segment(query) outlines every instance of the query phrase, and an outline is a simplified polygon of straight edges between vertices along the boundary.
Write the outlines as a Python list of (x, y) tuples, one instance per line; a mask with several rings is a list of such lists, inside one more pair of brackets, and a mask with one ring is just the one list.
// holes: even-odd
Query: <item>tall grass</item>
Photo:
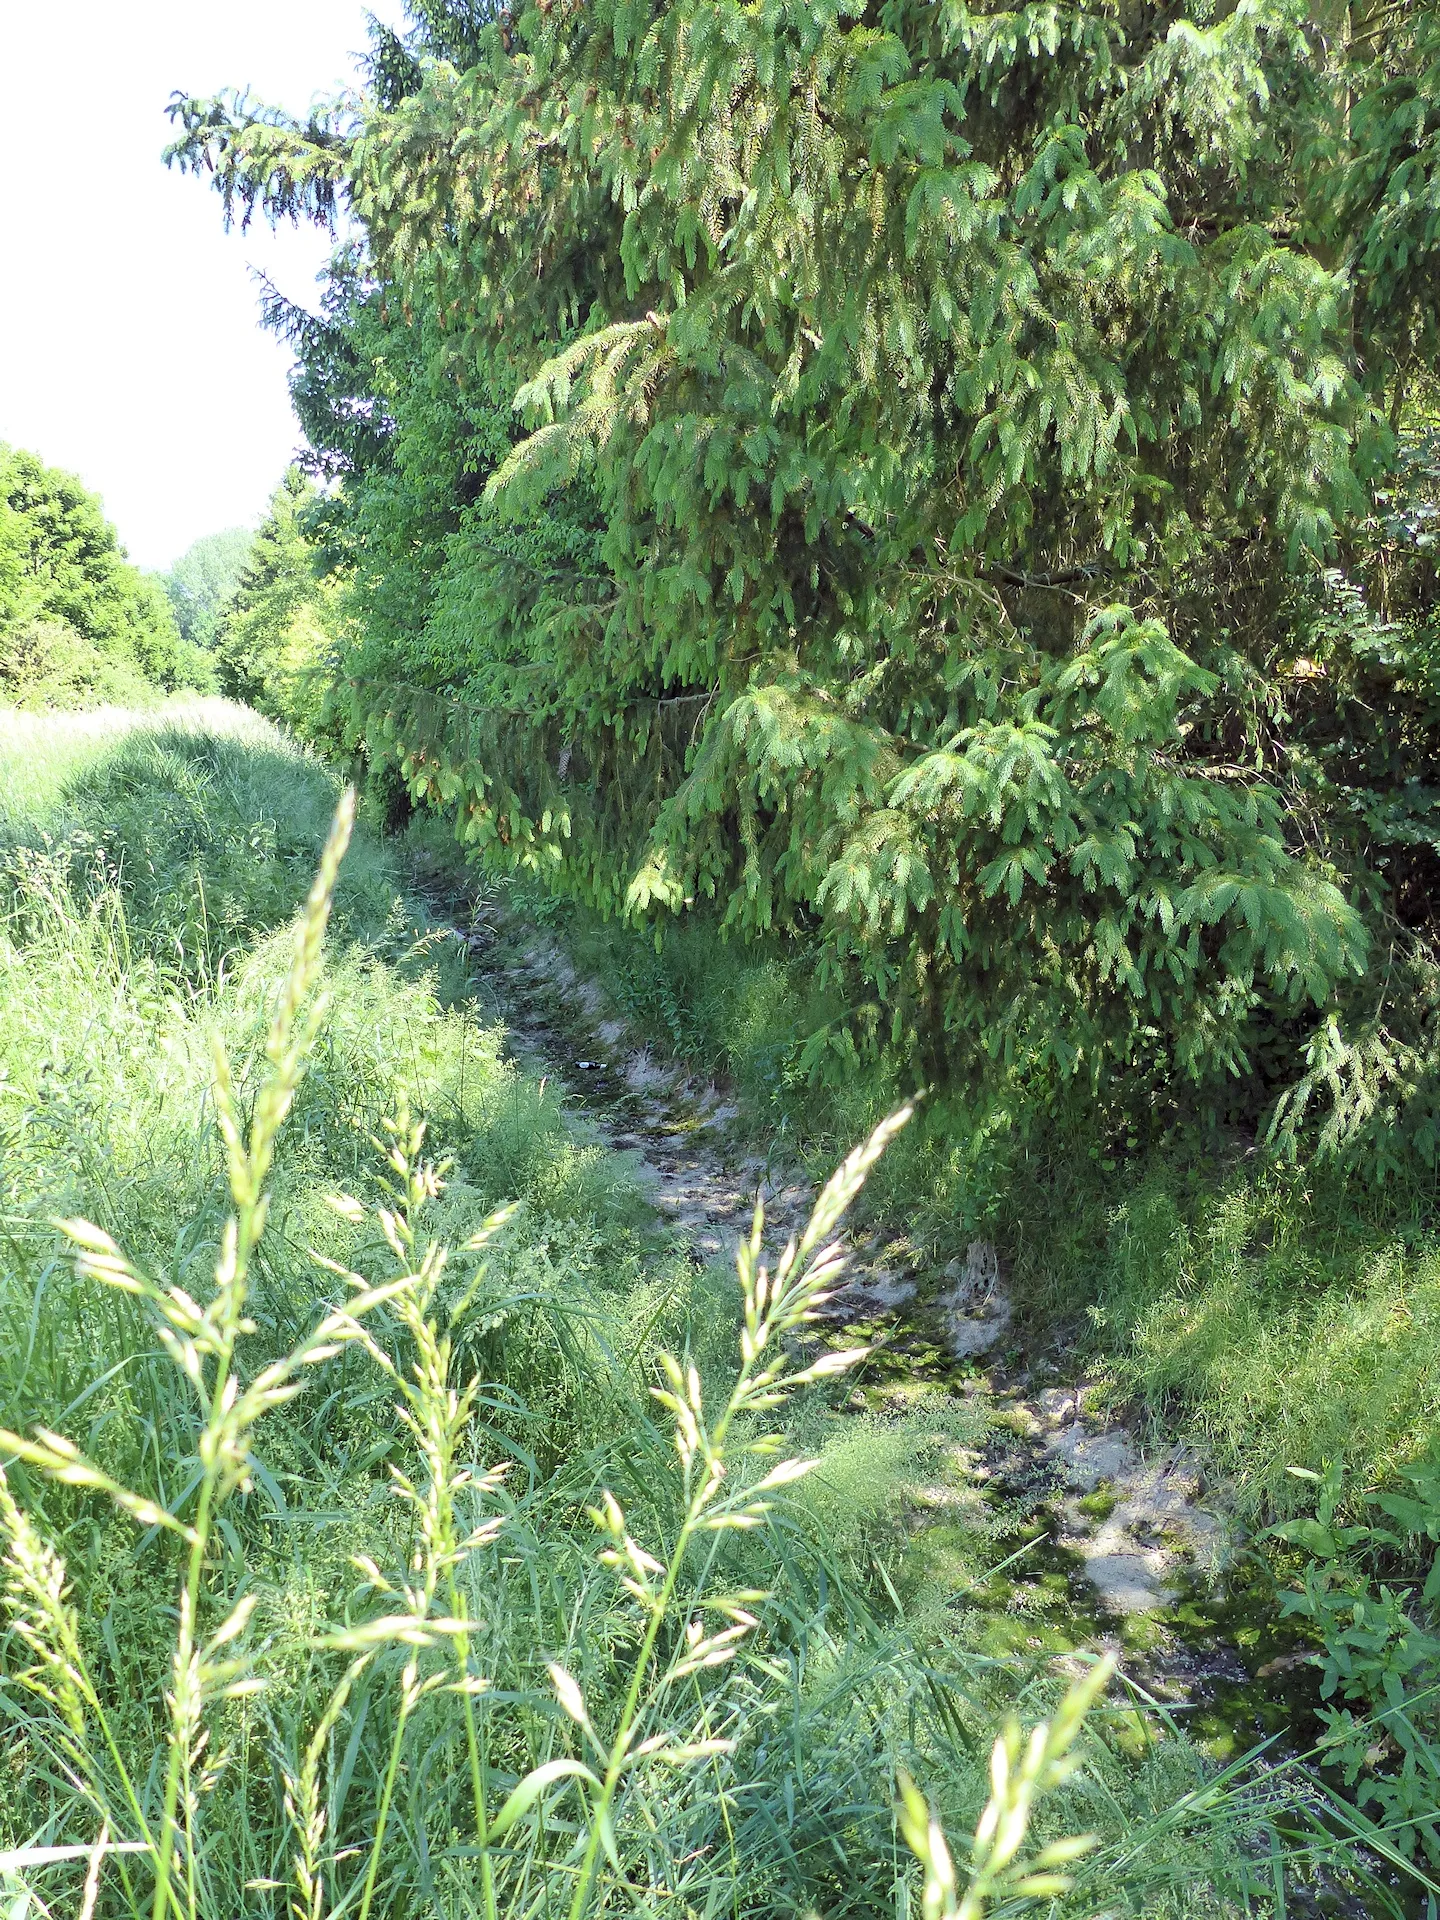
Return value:
[(84, 712), (35, 712), (0, 706), (0, 814), (14, 831), (36, 823), (50, 813), (72, 778), (133, 736), (163, 735), (280, 746), (279, 737), (256, 714), (222, 698), (171, 698), (152, 707), (100, 706)]
[[(619, 1669), (620, 1685), (582, 1681), (557, 1659), (546, 1664), (558, 1715), (494, 1682), (496, 1639), (529, 1641), (508, 1619), (486, 1621), (497, 1596), (473, 1567), (502, 1543), (518, 1546), (533, 1579), (565, 1581), (541, 1534), (509, 1528), (501, 1497), (512, 1461), (481, 1469), (470, 1460), (481, 1379), (455, 1380), (453, 1332), (486, 1288), (484, 1266), (447, 1298), (447, 1251), (419, 1225), (441, 1176), (420, 1157), (425, 1130), (402, 1115), (388, 1125), (387, 1206), (337, 1196), (334, 1210), (355, 1226), (377, 1222), (393, 1271), (378, 1281), (326, 1262), (349, 1289), (295, 1348), (252, 1371), (239, 1358), (248, 1336), (252, 1272), (266, 1224), (276, 1147), (324, 1015), (314, 1000), (326, 923), (354, 809), (347, 798), (337, 815), (265, 1036), (266, 1071), (246, 1116), (224, 1045), (215, 1046), (215, 1105), (231, 1200), (208, 1300), (149, 1277), (92, 1223), (66, 1222), (80, 1274), (138, 1302), (194, 1403), (194, 1475), (180, 1512), (153, 1491), (132, 1491), (56, 1432), (0, 1433), (0, 1447), (62, 1488), (108, 1498), (135, 1524), (175, 1540), (179, 1581), (158, 1807), (148, 1801), (84, 1648), (63, 1565), (0, 1477), (5, 1593), (15, 1633), (32, 1658), (16, 1683), (36, 1704), (34, 1743), (97, 1824), (82, 1899), (92, 1911), (111, 1855), (125, 1908), (162, 1919), (231, 1910), (238, 1889), (205, 1834), (236, 1760), (234, 1709), (270, 1691), (266, 1648), (248, 1632), (260, 1599), (244, 1580), (215, 1575), (226, 1509), (254, 1486), (259, 1426), (302, 1394), (307, 1379), (358, 1346), (386, 1379), (417, 1464), (393, 1471), (407, 1553), (388, 1571), (366, 1555), (354, 1562), (377, 1603), (321, 1636), (314, 1650), (343, 1659), (296, 1766), (281, 1764), (291, 1912), (312, 1915), (393, 1905), (395, 1866), (388, 1845), (402, 1764), (429, 1702), (444, 1696), (464, 1728), (468, 1905), (486, 1915), (563, 1909), (574, 1920), (641, 1886), (652, 1899), (693, 1878), (693, 1834), (674, 1820), (688, 1784), (742, 1745), (745, 1694), (728, 1672), (758, 1635), (768, 1592), (734, 1584), (724, 1541), (766, 1523), (771, 1497), (816, 1464), (780, 1456), (784, 1438), (755, 1426), (803, 1385), (843, 1371), (864, 1353), (827, 1351), (804, 1366), (788, 1362), (781, 1343), (817, 1318), (842, 1262), (831, 1235), (903, 1113), (845, 1162), (772, 1273), (761, 1261), (762, 1213), (740, 1255), (741, 1361), (717, 1415), (709, 1413), (696, 1365), (663, 1355), (677, 1464), (673, 1523), (649, 1551), (608, 1485), (590, 1512), (635, 1625), (616, 1650), (571, 1631), (577, 1650)], [(1017, 1774), (1014, 1736), (996, 1746), (994, 1807), (981, 1820), (974, 1894), (962, 1910), (979, 1915), (986, 1892), (1063, 1893), (1070, 1883), (1052, 1870), (1089, 1843), (1053, 1843), (1026, 1870), (1015, 1866), (1035, 1793), (1055, 1784), (1083, 1712), (1109, 1676), (1103, 1666), (1067, 1706)], [(376, 1790), (353, 1844), (338, 1848), (326, 1799), (335, 1733), (368, 1675), (389, 1665), (384, 1694), (369, 1694), (391, 1722), (371, 1761)], [(905, 1802), (909, 1829), (939, 1900), (954, 1893), (951, 1860), (912, 1787)], [(498, 1212), (464, 1246), (480, 1254), (507, 1223)], [(24, 1849), (11, 1864), (58, 1865), (57, 1850)], [(573, 1798), (577, 1816), (556, 1822), (552, 1807)]]
[[(12, 1915), (435, 1915), (896, 1913), (966, 1911), (1229, 1913), (1250, 1910), (1259, 1859), (1314, 1833), (1300, 1776), (1210, 1777), (1172, 1719), (1124, 1695), (1079, 1718), (1050, 1662), (982, 1660), (942, 1607), (907, 1623), (884, 1569), (895, 1539), (881, 1475), (928, 1440), (865, 1435), (835, 1404), (808, 1320), (836, 1269), (827, 1240), (882, 1140), (841, 1168), (805, 1237), (767, 1263), (760, 1223), (734, 1275), (694, 1269), (657, 1230), (634, 1186), (470, 1013), (459, 950), (418, 921), (381, 849), (324, 840), (337, 793), (326, 771), (273, 735), (165, 728), (93, 736), (53, 782), (4, 774), (7, 890), (0, 942), (0, 1409), (6, 1624), (0, 1642), (0, 1856)], [(1053, 1847), (1089, 1830), (1098, 1843), (1073, 1859)], [(810, 1471), (794, 1465), (797, 1435), (814, 1436)], [(1008, 1717), (1049, 1725), (1025, 1746)]]

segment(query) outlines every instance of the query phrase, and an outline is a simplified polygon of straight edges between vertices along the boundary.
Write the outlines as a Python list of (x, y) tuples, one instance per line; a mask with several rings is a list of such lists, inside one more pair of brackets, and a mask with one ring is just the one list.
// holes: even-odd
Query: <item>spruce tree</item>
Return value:
[[(1126, 1068), (1136, 1089), (1177, 1068), (1210, 1080), (1299, 1046), (1364, 967), (1376, 895), (1286, 724), (1298, 630), (1384, 482), (1422, 357), (1432, 221), (1405, 184), (1430, 182), (1431, 22), (1387, 42), (1381, 13), (1331, 31), (1293, 0), (1171, 9), (723, 0), (558, 0), (504, 19), (428, 6), (405, 41), (383, 41), (359, 109), (294, 123), (233, 101), (177, 101), (176, 162), (212, 174), (233, 216), (351, 213), (365, 246), (346, 258), (322, 340), (295, 327), (303, 387), (348, 394), (350, 464), (331, 521), (368, 600), (346, 680), (356, 722), (482, 855), (639, 918), (710, 909), (735, 935), (803, 938), (846, 985), (855, 1036), (903, 1045), (921, 1073), (990, 1071), (1036, 1092)], [(406, 547), (423, 584), (399, 619), (375, 610), (404, 566), (380, 525), (410, 526), (430, 487), (436, 509)]]

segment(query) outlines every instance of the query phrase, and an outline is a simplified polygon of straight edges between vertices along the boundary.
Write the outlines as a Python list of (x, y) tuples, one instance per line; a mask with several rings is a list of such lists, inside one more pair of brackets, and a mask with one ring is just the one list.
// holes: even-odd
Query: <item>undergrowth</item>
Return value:
[[(364, 836), (308, 890), (337, 796), (327, 770), (251, 720), (211, 715), (143, 726), (56, 725), (54, 755), (8, 752), (0, 776), (4, 887), (0, 942), (0, 1410), (6, 1623), (0, 1638), (0, 1866), (9, 1915), (300, 1916), (639, 1913), (1012, 1913), (1036, 1899), (1053, 1915), (1243, 1913), (1293, 1857), (1335, 1853), (1334, 1804), (1295, 1766), (1212, 1775), (1165, 1713), (1117, 1694), (1084, 1720), (1047, 1657), (994, 1661), (966, 1646), (963, 1614), (898, 1605), (893, 1484), (930, 1467), (952, 1417), (931, 1407), (909, 1427), (850, 1419), (805, 1342), (806, 1319), (835, 1269), (825, 1243), (874, 1151), (836, 1176), (809, 1240), (767, 1261), (757, 1232), (735, 1275), (696, 1268), (657, 1226), (628, 1176), (475, 1017), (464, 949), (406, 898), (387, 853)], [(1051, 1719), (1029, 1747), (1003, 1721)], [(1088, 1852), (1045, 1852), (1078, 1832), (1097, 1836)]]
[[(902, 1223), (919, 1265), (938, 1271), (981, 1235), (997, 1242), (1015, 1300), (1017, 1337), (1033, 1356), (1056, 1344), (1110, 1382), (1115, 1396), (1170, 1439), (1183, 1438), (1202, 1452), (1249, 1520), (1297, 1511), (1309, 1497), (1289, 1467), (1320, 1471), (1341, 1460), (1359, 1484), (1380, 1484), (1423, 1451), (1440, 1424), (1440, 1239), (1435, 1232), (1436, 1180), (1415, 1170), (1376, 1187), (1335, 1164), (1286, 1165), (1252, 1140), (1194, 1120), (1160, 1126), (1148, 1141), (1089, 1112), (1027, 1132), (998, 1100), (977, 1113), (952, 1092), (932, 1093), (871, 1184), (867, 1205), (892, 1228)], [(910, 1091), (896, 1062), (860, 1061), (840, 1033), (841, 1006), (796, 953), (742, 947), (689, 920), (667, 927), (663, 943), (516, 889), (511, 896), (518, 915), (551, 923), (584, 975), (600, 982), (639, 1035), (730, 1090), (746, 1138), (775, 1143), (816, 1172)]]

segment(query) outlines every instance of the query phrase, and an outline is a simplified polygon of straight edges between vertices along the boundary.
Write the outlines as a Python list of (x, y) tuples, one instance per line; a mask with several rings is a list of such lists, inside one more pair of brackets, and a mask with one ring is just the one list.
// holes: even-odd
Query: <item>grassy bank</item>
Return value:
[[(1019, 1337), (1032, 1355), (1058, 1348), (1102, 1376), (1160, 1440), (1183, 1439), (1199, 1448), (1249, 1520), (1297, 1510), (1310, 1496), (1289, 1469), (1343, 1463), (1357, 1484), (1381, 1484), (1433, 1445), (1440, 1428), (1440, 1256), (1434, 1180), (1414, 1178), (1369, 1187), (1332, 1166), (1287, 1167), (1252, 1143), (1194, 1129), (1151, 1144), (1105, 1137), (1093, 1122), (1022, 1139), (1001, 1110), (978, 1117), (955, 1099), (932, 1101), (871, 1182), (866, 1205), (907, 1230), (920, 1261), (940, 1269), (979, 1234), (997, 1241), (1017, 1300)], [(817, 1170), (893, 1105), (903, 1092), (897, 1076), (856, 1061), (840, 1036), (840, 1003), (815, 983), (803, 959), (722, 944), (706, 926), (679, 922), (658, 949), (647, 937), (524, 897), (522, 915), (549, 917), (580, 967), (650, 1041), (731, 1088), (748, 1138), (787, 1143)]]
[[(12, 1912), (356, 1915), (644, 1911), (893, 1914), (919, 1898), (919, 1874), (893, 1818), (897, 1768), (918, 1778), (951, 1833), (970, 1831), (987, 1795), (985, 1753), (1003, 1714), (1047, 1711), (1066, 1684), (1043, 1651), (996, 1664), (975, 1654), (973, 1607), (896, 1609), (905, 1480), (941, 1473), (966, 1416), (937, 1402), (901, 1421), (857, 1422), (825, 1381), (796, 1387), (783, 1419), (821, 1464), (810, 1479), (758, 1496), (773, 1459), (749, 1450), (775, 1418), (740, 1403), (727, 1439), (715, 1414), (760, 1363), (739, 1357), (736, 1276), (694, 1266), (660, 1230), (628, 1175), (475, 1015), (462, 946), (419, 913), (386, 849), (360, 834), (338, 872), (326, 951), (324, 1017), (301, 1043), (311, 988), (291, 935), (337, 801), (331, 774), (251, 715), (212, 706), (163, 716), (0, 721), (0, 1426), (31, 1439), (8, 1447), (0, 1707), (0, 1863)], [(1286, 1780), (1216, 1784), (1175, 1727), (1112, 1704), (1079, 1733), (1081, 1769), (1037, 1808), (1034, 1844), (1085, 1828), (1102, 1836), (1055, 1913), (1245, 1911), (1259, 1835), (1300, 1816)], [(685, 1357), (679, 1400), (703, 1398), (726, 1475), (696, 1481), (691, 1413), (655, 1403), (662, 1348)], [(78, 1215), (119, 1244), (134, 1270), (93, 1240), (88, 1273), (55, 1220)], [(215, 1042), (233, 1064), (234, 1098), (215, 1080)], [(756, 1498), (776, 1503), (765, 1526), (745, 1517)]]

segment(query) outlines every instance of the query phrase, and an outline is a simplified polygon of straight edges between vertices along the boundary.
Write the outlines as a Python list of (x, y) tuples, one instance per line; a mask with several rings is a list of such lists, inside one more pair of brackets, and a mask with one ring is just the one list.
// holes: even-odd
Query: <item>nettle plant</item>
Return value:
[[(194, 1461), (170, 1463), (188, 1494), (177, 1501), (121, 1485), (58, 1432), (0, 1433), (4, 1609), (29, 1663), (9, 1676), (33, 1760), (69, 1793), (59, 1825), (80, 1837), (0, 1853), (0, 1875), (45, 1911), (36, 1877), (85, 1867), (81, 1908), (183, 1920), (284, 1903), (294, 1920), (389, 1910), (408, 1886), (444, 1911), (434, 1875), (447, 1873), (457, 1912), (584, 1915), (681, 1894), (694, 1911), (725, 1895), (727, 1863), (694, 1843), (694, 1814), (743, 1755), (747, 1719), (784, 1674), (765, 1653), (769, 1592), (731, 1581), (725, 1541), (765, 1530), (778, 1495), (811, 1469), (765, 1421), (799, 1388), (852, 1367), (865, 1350), (797, 1352), (844, 1266), (835, 1231), (877, 1159), (909, 1115), (899, 1111), (845, 1160), (773, 1267), (763, 1259), (763, 1209), (736, 1255), (742, 1312), (739, 1363), (719, 1406), (709, 1404), (695, 1365), (668, 1355), (655, 1397), (673, 1426), (671, 1521), (649, 1528), (604, 1489), (593, 1509), (610, 1609), (594, 1613), (595, 1572), (546, 1535), (546, 1510), (508, 1492), (505, 1460), (482, 1468), (473, 1458), (486, 1384), (458, 1376), (459, 1335), (483, 1291), (483, 1266), (456, 1292), (448, 1249), (422, 1228), (443, 1180), (423, 1155), (424, 1127), (402, 1110), (387, 1128), (383, 1205), (337, 1196), (335, 1207), (356, 1226), (378, 1229), (390, 1270), (379, 1279), (323, 1262), (344, 1293), (297, 1346), (251, 1371), (244, 1354), (258, 1332), (251, 1293), (279, 1137), (325, 1014), (319, 983), (325, 925), (354, 810), (348, 795), (336, 817), (268, 1032), (266, 1075), (247, 1119), (225, 1054), (216, 1048), (215, 1099), (232, 1201), (208, 1302), (146, 1275), (94, 1225), (67, 1222), (82, 1273), (139, 1301), (197, 1411)], [(408, 1445), (392, 1475), (402, 1521), (390, 1535), (391, 1567), (357, 1556), (363, 1601), (311, 1639), (304, 1657), (327, 1678), (309, 1725), (284, 1738), (271, 1718), (271, 1767), (252, 1765), (253, 1713), (289, 1684), (284, 1646), (255, 1632), (256, 1591), (235, 1590), (227, 1510), (263, 1471), (256, 1450), (263, 1427), (321, 1373), (358, 1351), (375, 1364)], [(11, 1484), (17, 1461), (81, 1495), (101, 1495), (178, 1546), (179, 1588), (159, 1755), (132, 1739), (89, 1654), (65, 1565)], [(991, 1795), (964, 1872), (917, 1788), (901, 1779), (898, 1820), (920, 1864), (925, 1914), (975, 1920), (992, 1898), (1053, 1897), (1088, 1840), (1060, 1841), (1022, 1858), (1033, 1802), (1067, 1775), (1073, 1739), (1112, 1669), (1100, 1661), (1026, 1744), (1011, 1725), (994, 1746)], [(400, 1783), (443, 1740), (463, 1752), (464, 1799), (437, 1801), (446, 1831), (432, 1839)], [(247, 1878), (242, 1866), (267, 1819), (274, 1836), (271, 1872)], [(499, 1211), (460, 1250), (481, 1256), (510, 1218)], [(560, 1648), (538, 1643), (544, 1619), (566, 1622)], [(557, 1596), (551, 1613), (529, 1603), (541, 1587)]]
[(1396, 1848), (1440, 1865), (1440, 1495), (1440, 1457), (1433, 1455), (1403, 1470), (1395, 1487), (1364, 1495), (1348, 1485), (1343, 1467), (1334, 1462), (1321, 1474), (1295, 1467), (1290, 1472), (1316, 1485), (1316, 1513), (1276, 1526), (1271, 1533), (1306, 1555), (1299, 1586), (1281, 1594), (1284, 1612), (1309, 1622), (1321, 1636), (1321, 1755), (1339, 1770), (1361, 1807), (1376, 1807)]

